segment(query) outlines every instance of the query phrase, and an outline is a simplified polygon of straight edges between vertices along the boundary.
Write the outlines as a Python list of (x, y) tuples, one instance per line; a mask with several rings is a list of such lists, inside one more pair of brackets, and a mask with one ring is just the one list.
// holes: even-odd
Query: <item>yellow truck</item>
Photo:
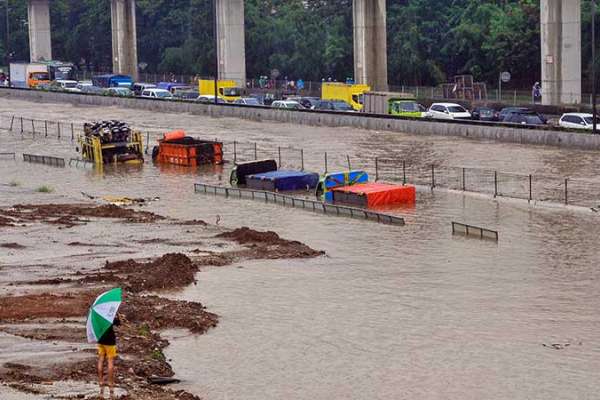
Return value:
[(322, 84), (322, 100), (341, 100), (351, 105), (354, 110), (358, 111), (362, 110), (364, 101), (363, 99), (364, 93), (370, 91), (370, 87), (368, 85), (360, 84), (351, 84), (326, 82)]
[[(235, 81), (231, 80), (218, 80), (218, 96), (228, 102), (233, 102), (238, 99), (242, 97), (242, 88), (239, 87)], [(214, 96), (215, 92), (214, 80), (199, 80), (199, 96)]]

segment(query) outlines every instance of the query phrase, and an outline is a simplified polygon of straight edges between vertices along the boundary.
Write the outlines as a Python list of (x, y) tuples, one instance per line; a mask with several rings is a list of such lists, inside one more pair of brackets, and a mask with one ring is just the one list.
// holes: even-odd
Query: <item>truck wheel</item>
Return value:
[(152, 150), (152, 159), (154, 160), (158, 157), (159, 153), (159, 148), (158, 146), (154, 146)]

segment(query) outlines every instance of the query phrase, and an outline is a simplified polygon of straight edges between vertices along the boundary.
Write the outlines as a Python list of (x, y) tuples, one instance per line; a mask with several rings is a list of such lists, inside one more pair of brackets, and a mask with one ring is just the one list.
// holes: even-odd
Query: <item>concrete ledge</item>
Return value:
[(126, 98), (17, 89), (0, 88), (0, 98), (9, 99), (20, 99), (38, 102), (65, 103), (76, 105), (113, 106), (124, 108), (173, 113), (188, 113), (213, 117), (228, 117), (259, 121), (264, 120), (315, 126), (350, 127), (371, 130), (399, 132), (421, 135), (455, 136), (464, 138), (539, 145), (545, 145), (592, 150), (600, 150), (600, 135), (594, 135), (550, 128), (535, 129), (509, 126), (501, 124), (485, 124), (474, 122), (450, 122), (396, 118), (383, 116), (343, 113), (280, 110), (268, 108), (230, 105), (208, 105), (188, 102), (164, 101), (136, 98)]

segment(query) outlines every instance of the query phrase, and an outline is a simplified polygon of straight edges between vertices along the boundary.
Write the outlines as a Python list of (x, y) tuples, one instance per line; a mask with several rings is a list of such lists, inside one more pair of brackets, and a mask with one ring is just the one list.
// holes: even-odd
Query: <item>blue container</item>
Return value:
[(271, 191), (289, 191), (313, 189), (317, 186), (319, 179), (319, 175), (316, 173), (297, 171), (290, 171), (281, 170), (264, 173), (254, 174), (246, 177), (246, 183), (248, 188)]
[(367, 183), (369, 179), (368, 173), (361, 170), (337, 172), (327, 174), (321, 177), (317, 190), (317, 198), (328, 203), (333, 203), (333, 194), (332, 189), (339, 187), (349, 186), (362, 183)]

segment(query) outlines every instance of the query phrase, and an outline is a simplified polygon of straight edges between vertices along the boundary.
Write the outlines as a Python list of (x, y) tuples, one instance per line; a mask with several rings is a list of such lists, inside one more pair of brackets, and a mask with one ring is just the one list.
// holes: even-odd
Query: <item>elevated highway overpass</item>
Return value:
[[(541, 0), (541, 70), (542, 96), (544, 104), (576, 104), (581, 102), (581, 0)], [(357, 82), (368, 84), (376, 90), (388, 90), (387, 51), (386, 0), (353, 0), (354, 64), (354, 75)], [(216, 4), (217, 41), (219, 60), (219, 79), (235, 79), (242, 84), (246, 82), (245, 59), (244, 0), (214, 0)], [(137, 79), (138, 69), (136, 22), (136, 0), (111, 0), (111, 12), (113, 59), (113, 71), (130, 75)], [(31, 61), (52, 60), (50, 13), (50, 0), (28, 0), (29, 35)], [(537, 80), (537, 72), (531, 75), (532, 82)]]

